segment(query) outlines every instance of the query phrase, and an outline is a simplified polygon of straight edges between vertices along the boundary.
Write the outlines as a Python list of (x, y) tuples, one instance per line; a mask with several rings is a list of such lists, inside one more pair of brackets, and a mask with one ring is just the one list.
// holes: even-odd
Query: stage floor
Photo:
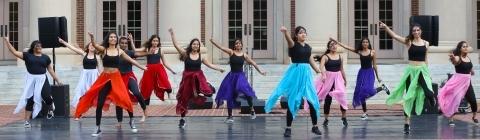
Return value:
[[(476, 139), (480, 138), (479, 126), (469, 123), (457, 120), (456, 119), (454, 128), (448, 125), (448, 119), (442, 116), (436, 115), (423, 115), (419, 116), (413, 116), (411, 122), (411, 134), (403, 134), (404, 116), (372, 116), (368, 120), (364, 121), (357, 117), (348, 117), (349, 126), (344, 128), (341, 124), (340, 117), (331, 117), (330, 122), (328, 127), (318, 126), (324, 135), (318, 136), (310, 132), (312, 126), (310, 117), (299, 117), (293, 122), (291, 138), (284, 138), (285, 117), (257, 117), (254, 121), (247, 117), (236, 117), (234, 124), (227, 124), (222, 122), (225, 117), (187, 117), (185, 129), (178, 129), (179, 117), (149, 117), (145, 124), (139, 123), (139, 117), (135, 117), (138, 132), (131, 132), (128, 122), (129, 118), (125, 117), (121, 129), (117, 129), (115, 125), (117, 121), (115, 117), (107, 117), (103, 118), (101, 128), (102, 132), (97, 139), (124, 139), (133, 140), (154, 139), (158, 140), (169, 139), (189, 139), (193, 140), (216, 139), (226, 140), (227, 139), (297, 139), (468, 139)], [(95, 118), (84, 118), (80, 121), (75, 121), (71, 118), (67, 118), (58, 117), (50, 120), (42, 118), (31, 120), (32, 128), (28, 129), (23, 127), (23, 121), (19, 121), (5, 125), (0, 128), (0, 139), (4, 140), (17, 139), (34, 139), (77, 140), (92, 139), (91, 135), (95, 126)], [(320, 126), (323, 122), (324, 118), (320, 117), (318, 123)]]

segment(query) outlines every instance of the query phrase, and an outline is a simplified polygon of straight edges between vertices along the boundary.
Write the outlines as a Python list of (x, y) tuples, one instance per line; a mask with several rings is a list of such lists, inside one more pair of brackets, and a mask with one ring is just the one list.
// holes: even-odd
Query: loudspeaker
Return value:
[[(69, 86), (68, 84), (63, 84), (65, 85), (51, 85), (51, 94), (55, 108), (54, 113), (54, 117), (69, 117), (70, 113)], [(42, 102), (42, 109), (38, 115), (38, 117), (46, 117), (46, 116), (48, 112), (48, 106), (44, 103), (46, 102)]]
[(211, 97), (206, 97), (206, 100), (204, 104), (200, 105), (196, 104), (192, 102), (189, 104), (188, 109), (212, 109), (213, 105), (213, 98)]
[[(284, 97), (282, 96), (280, 100), (280, 104), (282, 109), (288, 109), (288, 100)], [(301, 109), (305, 108), (304, 107), (304, 100), (301, 100), (300, 110)]]
[(430, 46), (438, 46), (439, 22), (439, 16), (423, 15), (414, 15), (416, 16), (411, 16), (409, 20), (410, 22), (410, 26), (413, 26), (413, 24), (419, 24), (421, 27), (422, 31), (421, 38), (429, 42), (430, 44)]
[(39, 39), (42, 44), (42, 48), (47, 48), (60, 47), (60, 44), (58, 40), (58, 37), (62, 38), (64, 41), (68, 42), (67, 25), (67, 21), (65, 17), (41, 17), (43, 18), (38, 18), (38, 25)]
[[(264, 114), (266, 113), (264, 108), (266, 103), (266, 100), (262, 99), (258, 99), (254, 98), (253, 100), (252, 98), (252, 104), (256, 114)], [(241, 100), (241, 114), (250, 114), (251, 109), (246, 100)]]
[[(436, 83), (432, 83), (432, 89), (434, 93), (434, 97), (436, 101), (435, 107), (434, 105), (433, 107), (429, 105), (429, 102), (427, 98), (424, 99), (424, 103), (423, 107), (422, 114), (438, 114), (438, 97), (437, 99), (438, 91), (438, 84)], [(412, 114), (416, 114), (415, 111), (415, 100), (413, 106), (412, 110)]]

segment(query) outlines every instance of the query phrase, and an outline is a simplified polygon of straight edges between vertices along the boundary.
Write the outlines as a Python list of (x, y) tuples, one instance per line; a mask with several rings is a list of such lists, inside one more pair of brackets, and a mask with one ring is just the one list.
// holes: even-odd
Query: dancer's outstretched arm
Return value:
[(211, 63), (203, 56), (200, 57), (202, 58), (200, 58), (203, 64), (204, 64), (208, 67), (215, 70), (220, 71), (222, 73), (226, 70), (223, 70), (223, 69), (216, 66)]
[(249, 55), (244, 53), (245, 60), (249, 63), (254, 66), (257, 71), (262, 75), (265, 76), (266, 74), (266, 72), (261, 71), (256, 62), (253, 61), (249, 56)]
[(376, 62), (376, 52), (375, 50), (371, 50), (372, 60), (373, 66), (374, 72), (375, 70), (376, 77), (378, 82), (382, 82), (382, 80), (379, 76)]
[(344, 71), (343, 62), (343, 57), (340, 57), (341, 61), (340, 71), (341, 71), (344, 82), (345, 87), (347, 85), (347, 81), (346, 76)]
[(338, 40), (333, 39), (330, 35), (329, 39), (332, 41), (333, 41), (342, 47), (352, 52), (357, 53), (359, 52), (355, 52), (355, 48), (353, 47), (349, 47), (349, 46), (337, 41)]
[(288, 44), (289, 49), (290, 48), (293, 48), (294, 44), (294, 42), (288, 33), (287, 34), (287, 30), (283, 25), (282, 23), (280, 31), (283, 33)]
[(404, 44), (409, 45), (410, 41), (409, 43), (409, 40), (404, 37), (402, 37), (398, 35), (389, 28), (385, 23), (381, 22), (379, 23), (381, 28), (385, 29), (386, 32), (394, 39)]
[(84, 51), (78, 48), (77, 48), (61, 39), (62, 38), (58, 37), (59, 41), (59, 43), (63, 44), (64, 45), (68, 48), (80, 55), (85, 56), (86, 54)]
[(105, 48), (103, 46), (96, 44), (94, 36), (92, 31), (91, 28), (88, 32), (89, 35), (91, 39), (91, 43), (94, 48), (98, 51), (102, 53), (102, 56), (105, 50)]
[(215, 46), (231, 56), (233, 54), (233, 50), (229, 48), (225, 47), (222, 46), (218, 44), (214, 41), (213, 36), (210, 38), (210, 42)]
[(8, 48), (10, 52), (18, 58), (23, 60), (23, 52), (17, 51), (15, 49), (11, 44), (9, 41), (9, 38), (8, 37), (4, 37), (5, 43), (6, 43)]
[(180, 54), (180, 55), (182, 58), (186, 56), (187, 54), (186, 55), (186, 50), (182, 48), (179, 46), (178, 45), (175, 37), (174, 34), (172, 27), (169, 27), (168, 31), (170, 32), (172, 41), (173, 44), (176, 49)]

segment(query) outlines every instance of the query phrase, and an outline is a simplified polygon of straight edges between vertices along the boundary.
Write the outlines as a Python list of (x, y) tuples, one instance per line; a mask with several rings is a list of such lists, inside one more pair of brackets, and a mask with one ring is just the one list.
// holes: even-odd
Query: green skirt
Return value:
[[(396, 88), (391, 94), (386, 101), (386, 105), (390, 106), (402, 100), (404, 100), (403, 106), (404, 110), (408, 117), (410, 118), (413, 107), (415, 101), (415, 111), (417, 115), (421, 115), (423, 108), (425, 95), (422, 87), (418, 81), (421, 73), (425, 81), (429, 90), (432, 91), (432, 84), (427, 66), (425, 64), (421, 66), (414, 66), (408, 65), (399, 84), (398, 84)], [(409, 87), (406, 87), (406, 81), (409, 76), (411, 82)], [(408, 88), (405, 99), (404, 96), (404, 91)]]

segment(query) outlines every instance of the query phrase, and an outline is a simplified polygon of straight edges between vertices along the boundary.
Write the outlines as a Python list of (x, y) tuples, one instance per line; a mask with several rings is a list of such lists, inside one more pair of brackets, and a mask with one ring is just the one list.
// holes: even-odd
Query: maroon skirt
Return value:
[[(212, 90), (208, 84), (202, 70), (192, 71), (187, 71), (185, 70), (182, 75), (182, 79), (180, 83), (178, 92), (176, 96), (178, 102), (176, 106), (176, 114), (180, 115), (183, 111), (186, 115), (188, 112), (188, 106), (190, 102), (201, 105), (206, 102), (206, 97), (202, 96), (195, 96), (195, 90), (197, 94), (202, 93), (207, 96), (210, 94), (212, 94)], [(198, 88), (199, 91), (197, 91), (197, 86)], [(198, 80), (198, 82), (194, 81)]]

